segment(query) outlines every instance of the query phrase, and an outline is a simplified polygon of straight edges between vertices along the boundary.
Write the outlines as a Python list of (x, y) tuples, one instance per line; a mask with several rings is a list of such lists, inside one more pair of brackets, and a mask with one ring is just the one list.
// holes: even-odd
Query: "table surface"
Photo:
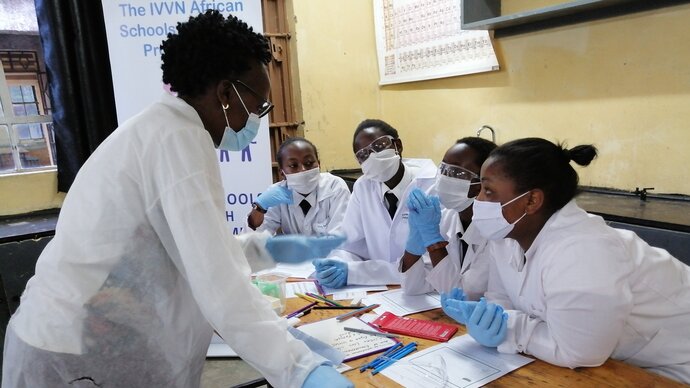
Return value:
[[(620, 361), (610, 359), (600, 367), (571, 369), (556, 366), (537, 360), (502, 377), (488, 384), (491, 387), (532, 387), (536, 386), (567, 387), (686, 387), (686, 385)], [(358, 367), (374, 359), (377, 355), (367, 357), (347, 362), (354, 369), (344, 373), (357, 387), (401, 387), (396, 382), (380, 374), (370, 377), (369, 373), (360, 373)], [(330, 318), (349, 310), (336, 310), (320, 309), (314, 310), (300, 319), (305, 323)], [(457, 323), (445, 315), (440, 308), (412, 315), (408, 317), (455, 324)], [(418, 351), (438, 344), (438, 342), (413, 337), (401, 336), (401, 339), (405, 344), (415, 340), (418, 344)], [(286, 312), (291, 312), (309, 303), (299, 298), (289, 298), (287, 302)], [(459, 329), (455, 336), (466, 334), (464, 325), (458, 325)]]

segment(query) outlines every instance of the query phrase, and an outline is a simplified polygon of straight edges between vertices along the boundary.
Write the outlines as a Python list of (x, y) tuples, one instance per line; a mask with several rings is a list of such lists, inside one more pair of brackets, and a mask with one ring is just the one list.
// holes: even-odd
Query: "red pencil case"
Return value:
[(419, 319), (404, 317), (400, 317), (390, 312), (386, 312), (370, 323), (387, 332), (427, 339), (442, 342), (447, 342), (457, 331), (459, 327), (449, 324), (436, 322)]

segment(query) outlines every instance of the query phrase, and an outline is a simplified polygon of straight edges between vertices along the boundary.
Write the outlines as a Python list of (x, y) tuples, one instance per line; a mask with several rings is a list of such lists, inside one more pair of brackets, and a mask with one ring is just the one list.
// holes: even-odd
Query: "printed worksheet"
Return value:
[(435, 292), (418, 295), (405, 295), (402, 289), (396, 289), (388, 291), (369, 295), (363, 300), (366, 305), (377, 304), (381, 306), (374, 311), (378, 314), (382, 314), (387, 311), (399, 316), (403, 316), (423, 311), (425, 311), (441, 307), (440, 295)]
[(437, 387), (460, 388), (473, 388), (482, 386), (512, 371), (530, 363), (533, 359), (517, 354), (501, 354), (494, 348), (485, 347), (479, 344), (470, 335), (463, 335), (449, 341), (409, 355), (380, 373), (409, 388), (430, 388)]

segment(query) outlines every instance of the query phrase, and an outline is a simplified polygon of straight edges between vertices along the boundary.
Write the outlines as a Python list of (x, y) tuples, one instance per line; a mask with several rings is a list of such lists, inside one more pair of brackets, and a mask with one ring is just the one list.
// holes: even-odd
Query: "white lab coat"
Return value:
[[(283, 204), (269, 208), (264, 217), (264, 222), (255, 230), (260, 231), (267, 231), (274, 234), (280, 229), (283, 234), (321, 235), (330, 234), (341, 234), (340, 228), (350, 196), (350, 191), (343, 179), (326, 172), (321, 174), (315, 194), (316, 198), (315, 203), (305, 216), (299, 204), (304, 197), (300, 194), (293, 192), (293, 205)], [(284, 180), (273, 184), (273, 186), (286, 186), (288, 182)], [(247, 226), (246, 230), (252, 230)]]
[(407, 198), (411, 190), (416, 187), (426, 192), (435, 181), (437, 166), (430, 159), (403, 159), (403, 163), (414, 177), (399, 200), (397, 210), (392, 220), (384, 203), (381, 183), (362, 177), (355, 182), (353, 190), (342, 225), (342, 229), (347, 237), (346, 243), (339, 249), (333, 251), (329, 257), (337, 258), (346, 261), (348, 266), (347, 284), (352, 285), (370, 285), (401, 284), (401, 276), (398, 270), (398, 261), (404, 252), (408, 231), (408, 215)]
[[(406, 294), (415, 295), (436, 291), (440, 293), (449, 292), (455, 287), (462, 288), (469, 300), (478, 300), (487, 290), (490, 263), (491, 259), (488, 255), (487, 242), (471, 224), (465, 233), (457, 210), (443, 209), (440, 227), (441, 233), (448, 243), (447, 247), (448, 255), (444, 258), (434, 267), (428, 253), (424, 253), (417, 262), (406, 271), (402, 273), (402, 288)], [(458, 233), (468, 245), (461, 267), (462, 247)], [(398, 269), (401, 270), (402, 261)]]
[[(299, 388), (310, 371), (324, 361), (286, 331), (286, 321), (278, 317), (249, 280), (251, 271), (264, 268), (268, 258), (259, 234), (243, 236), (243, 240), (233, 237), (224, 218), (223, 192), (216, 152), (211, 138), (195, 110), (181, 99), (166, 94), (162, 100), (123, 124), (99, 146), (81, 169), (64, 202), (53, 239), (38, 259), (35, 276), (29, 280), (19, 308), (10, 321), (5, 350), (2, 387), (33, 386), (64, 386), (70, 380), (87, 376), (98, 384), (115, 387), (199, 387), (207, 348), (214, 328), (241, 357), (257, 369), (275, 386)], [(263, 265), (250, 268), (242, 246), (256, 265), (262, 257)]]
[(509, 315), (507, 339), (497, 348), (501, 352), (524, 352), (547, 362), (565, 367), (597, 366), (605, 362), (609, 357), (639, 366), (690, 384), (690, 268), (661, 249), (651, 247), (632, 232), (609, 227), (600, 217), (588, 214), (572, 201), (549, 219), (523, 257), (523, 251), (514, 239), (506, 239), (488, 244), (494, 260), (491, 266), (487, 298), (502, 305)]

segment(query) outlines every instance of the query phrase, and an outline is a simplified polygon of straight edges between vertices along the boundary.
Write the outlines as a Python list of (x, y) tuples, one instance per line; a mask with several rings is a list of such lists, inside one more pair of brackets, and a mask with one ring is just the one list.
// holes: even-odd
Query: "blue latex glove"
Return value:
[(347, 283), (348, 267), (346, 263), (338, 260), (330, 259), (317, 259), (312, 262), (316, 270), (316, 277), (320, 284), (332, 288), (340, 288), (348, 284)]
[(420, 188), (415, 188), (410, 193), (408, 197), (409, 218), (409, 222), (414, 228), (418, 230), (425, 247), (444, 240), (440, 232), (441, 213), (440, 202), (438, 196), (427, 196)]
[(282, 204), (293, 204), (293, 198), (292, 191), (288, 188), (284, 186), (276, 185), (277, 186), (272, 186), (258, 196), (255, 201), (262, 208), (266, 210), (272, 207)]
[(444, 312), (449, 316), (461, 324), (465, 325), (472, 314), (478, 302), (474, 301), (466, 301), (467, 298), (462, 289), (458, 288), (453, 288), (450, 293), (441, 293), (441, 305)]
[(293, 235), (283, 235), (271, 237), (267, 240), (265, 247), (276, 262), (289, 263), (296, 263), (320, 257), (327, 256), (330, 251), (341, 245), (346, 239), (345, 237), (332, 235), (326, 236), (308, 236), (292, 234)]
[(409, 231), (405, 249), (409, 253), (414, 255), (421, 256), (426, 250), (419, 232), (415, 226), (408, 220)]
[(304, 388), (320, 388), (324, 387), (343, 388), (354, 388), (354, 384), (350, 380), (343, 376), (331, 366), (322, 365), (315, 368), (306, 378), (302, 386)]
[(493, 303), (487, 303), (485, 299), (481, 298), (469, 319), (466, 326), (469, 334), (479, 343), (488, 347), (496, 347), (504, 341), (507, 335), (508, 317), (501, 306)]

